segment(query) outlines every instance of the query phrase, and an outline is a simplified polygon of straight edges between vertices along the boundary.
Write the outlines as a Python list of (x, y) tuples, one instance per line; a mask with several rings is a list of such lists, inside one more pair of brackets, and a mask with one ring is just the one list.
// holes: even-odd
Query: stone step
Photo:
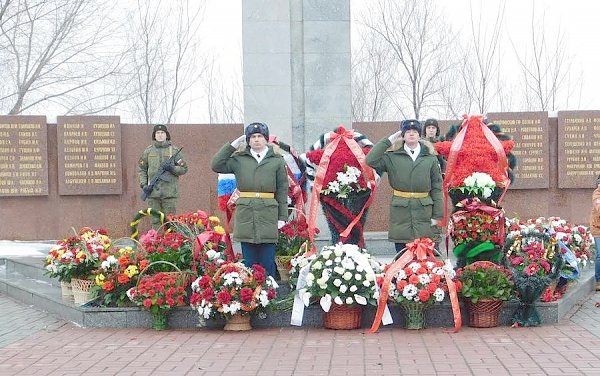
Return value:
[[(120, 328), (137, 327), (150, 327), (151, 317), (147, 312), (137, 307), (103, 308), (95, 307), (90, 304), (82, 306), (75, 306), (72, 301), (64, 301), (59, 286), (42, 279), (20, 273), (30, 273), (32, 269), (22, 265), (28, 263), (21, 259), (0, 259), (0, 292), (35, 308), (52, 313), (83, 327), (116, 327)], [(584, 299), (594, 291), (595, 285), (594, 271), (588, 267), (581, 275), (579, 280), (572, 285), (562, 299), (556, 302), (537, 304), (540, 315), (545, 324), (556, 324)], [(429, 308), (426, 314), (427, 327), (453, 327), (452, 306), (447, 302)], [(169, 325), (173, 328), (189, 328), (199, 326), (200, 321), (197, 313), (188, 307), (176, 307), (169, 316)], [(252, 322), (253, 327), (278, 327), (289, 326), (291, 310), (272, 312), (264, 319), (253, 317)], [(303, 326), (322, 327), (323, 312), (317, 303), (305, 308)], [(504, 304), (499, 321), (500, 325), (509, 325), (513, 314), (518, 306), (518, 301), (511, 301)], [(363, 310), (362, 321), (362, 328), (370, 328), (375, 312), (375, 307), (369, 306)], [(404, 319), (400, 307), (390, 306), (394, 323), (391, 327), (403, 327)], [(220, 328), (225, 323), (221, 320), (211, 320), (206, 323), (209, 328)], [(468, 321), (466, 311), (462, 306), (462, 319), (465, 326)], [(283, 285), (279, 295), (284, 296), (289, 293), (289, 289)]]

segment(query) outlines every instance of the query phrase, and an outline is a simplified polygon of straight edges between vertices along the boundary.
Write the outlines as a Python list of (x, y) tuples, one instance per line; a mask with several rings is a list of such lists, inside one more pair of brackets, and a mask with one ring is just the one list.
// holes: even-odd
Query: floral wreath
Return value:
[(166, 217), (164, 213), (158, 210), (150, 208), (145, 209), (147, 210), (139, 210), (134, 217), (132, 222), (130, 223), (131, 235), (130, 237), (133, 239), (138, 239), (139, 235), (138, 226), (142, 219), (149, 216), (159, 219), (161, 225), (165, 224), (165, 217)]
[[(374, 191), (376, 187), (379, 177), (373, 169), (366, 165), (365, 156), (374, 144), (364, 135), (351, 129), (347, 130), (341, 125), (334, 130), (320, 135), (319, 140), (312, 145), (309, 151), (300, 156), (307, 166), (306, 170), (307, 180), (313, 187), (309, 212), (309, 237), (314, 244), (314, 228), (316, 224), (317, 207), (319, 199), (327, 202), (333, 209), (350, 222), (347, 226), (342, 224), (330, 213), (325, 212), (326, 217), (336, 228), (340, 234), (340, 238), (348, 238), (352, 229), (356, 227), (360, 235), (358, 240), (359, 246), (364, 246), (364, 239), (362, 239), (362, 225), (360, 221), (364, 212), (370, 205), (374, 196), (372, 193), (357, 215), (353, 213), (332, 197), (326, 196), (322, 197), (323, 188), (330, 182), (335, 180), (338, 172), (345, 171), (347, 167), (354, 167), (362, 172), (357, 182), (360, 187)], [(311, 251), (316, 252), (314, 245)], [(332, 158), (336, 151), (335, 158)]]

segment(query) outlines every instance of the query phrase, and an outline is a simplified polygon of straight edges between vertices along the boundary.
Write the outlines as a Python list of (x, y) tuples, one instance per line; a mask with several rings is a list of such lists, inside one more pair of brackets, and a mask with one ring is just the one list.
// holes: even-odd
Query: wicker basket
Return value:
[(290, 261), (293, 256), (276, 256), (275, 261), (280, 278), (281, 282), (288, 282), (290, 277), (290, 269), (289, 271)]
[(74, 304), (77, 305), (82, 305), (86, 303), (91, 300), (89, 294), (91, 288), (94, 282), (90, 280), (78, 279), (72, 278), (71, 282)]
[(236, 314), (231, 317), (227, 318), (224, 328), (225, 331), (245, 331), (253, 329), (250, 322), (251, 317), (249, 315)]
[(71, 285), (71, 282), (60, 281), (61, 291), (61, 295), (63, 300), (72, 300), (73, 298), (73, 293)]
[(323, 320), (323, 326), (328, 329), (344, 330), (359, 329), (361, 326), (362, 306), (357, 304), (347, 305), (339, 305), (333, 302), (328, 312), (324, 313)]
[(503, 302), (502, 300), (490, 300), (480, 300), (474, 305), (469, 299), (466, 302), (469, 318), (469, 327), (488, 328), (498, 326), (498, 320), (501, 310)]

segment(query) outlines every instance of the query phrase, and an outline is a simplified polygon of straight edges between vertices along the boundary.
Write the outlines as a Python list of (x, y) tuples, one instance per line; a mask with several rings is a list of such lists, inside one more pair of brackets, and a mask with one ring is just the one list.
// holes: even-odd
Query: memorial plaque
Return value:
[(600, 172), (600, 111), (559, 111), (558, 116), (558, 188), (595, 188), (594, 180)]
[(29, 196), (48, 195), (48, 168), (47, 145), (47, 125), (45, 116), (0, 116), (0, 196)]
[(549, 188), (549, 133), (548, 112), (521, 112), (507, 113), (503, 112), (501, 113), (489, 113), (487, 117), (492, 122), (499, 125), (504, 133), (511, 135), (515, 143), (512, 152), (517, 159), (517, 165), (513, 172), (515, 176), (515, 181), (511, 183), (510, 189)]
[(57, 118), (58, 168), (59, 195), (85, 195), (122, 194), (121, 141), (121, 133), (120, 118), (116, 116), (66, 116)]

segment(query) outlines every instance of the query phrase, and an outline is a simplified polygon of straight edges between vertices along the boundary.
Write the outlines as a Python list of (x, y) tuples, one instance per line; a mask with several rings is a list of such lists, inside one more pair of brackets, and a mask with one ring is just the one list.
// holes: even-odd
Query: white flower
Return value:
[(342, 305), (343, 303), (342, 299), (338, 296), (334, 298), (334, 302), (339, 305)]
[(333, 262), (332, 260), (328, 260), (325, 262), (325, 266), (330, 266), (334, 263)]
[(336, 258), (336, 262), (340, 262), (339, 261), (337, 258), (342, 256), (344, 252), (341, 246), (337, 245), (335, 248), (334, 253), (336, 257)]
[(339, 266), (337, 266), (333, 268), (333, 271), (338, 274), (341, 275), (345, 273), (345, 269)]
[(357, 265), (356, 267), (356, 271), (358, 272), (362, 272), (361, 273), (365, 270), (364, 269), (361, 265)]
[(336, 278), (333, 282), (334, 286), (338, 287), (339, 288), (341, 286), (342, 282), (339, 278)]
[(352, 273), (347, 271), (348, 272), (345, 272), (342, 276), (342, 278), (347, 281), (348, 281), (352, 279)]
[(482, 197), (485, 198), (489, 198), (493, 192), (491, 188), (487, 187), (484, 187), (483, 190)]
[(346, 269), (349, 270), (353, 270), (355, 269), (355, 265), (353, 260), (351, 258), (347, 257), (341, 261), (341, 266)]
[(372, 283), (368, 280), (364, 280), (366, 281), (363, 281), (362, 285), (366, 287), (369, 287), (371, 284)]
[(433, 294), (435, 298), (436, 302), (440, 302), (443, 301), (444, 297), (445, 297), (445, 293), (443, 289), (439, 288), (437, 288)]
[(418, 293), (418, 291), (417, 287), (411, 284), (407, 284), (403, 289), (402, 294), (404, 297), (410, 300)]
[(346, 292), (348, 289), (347, 285), (341, 285), (339, 288), (340, 293), (342, 293), (342, 294)]
[(211, 249), (206, 252), (206, 255), (210, 261), (211, 260), (214, 259), (217, 254), (217, 252), (215, 250)]
[(345, 301), (345, 303), (349, 305), (352, 304), (353, 304), (354, 301), (352, 297), (347, 297)]
[(305, 306), (308, 307), (310, 304), (311, 293), (309, 292), (305, 289), (301, 289), (298, 294), (299, 294), (300, 297)]
[(354, 298), (358, 304), (365, 305), (367, 304), (367, 299), (360, 295), (356, 294), (355, 293)]
[(340, 191), (340, 182), (336, 180), (328, 183), (327, 189), (332, 192), (336, 193)]
[(314, 269), (318, 269), (316, 270), (322, 269), (323, 265), (322, 265), (321, 261), (316, 261), (312, 264), (311, 268)]
[(418, 271), (421, 267), (420, 263), (416, 262), (411, 262), (408, 266), (412, 271), (414, 273)]
[(422, 284), (428, 284), (431, 280), (429, 274), (419, 274), (418, 277), (419, 283)]
[(269, 303), (267, 292), (264, 290), (263, 289), (259, 295), (259, 303), (262, 307), (266, 307)]
[(358, 273), (357, 272), (354, 276), (357, 281), (360, 281), (362, 279), (362, 275)]
[(331, 256), (333, 252), (330, 250), (325, 250), (321, 252), (320, 256), (321, 256), (325, 259), (329, 259)]
[(351, 291), (349, 292), (356, 292), (358, 288), (357, 287), (356, 285), (352, 285), (349, 290)]

